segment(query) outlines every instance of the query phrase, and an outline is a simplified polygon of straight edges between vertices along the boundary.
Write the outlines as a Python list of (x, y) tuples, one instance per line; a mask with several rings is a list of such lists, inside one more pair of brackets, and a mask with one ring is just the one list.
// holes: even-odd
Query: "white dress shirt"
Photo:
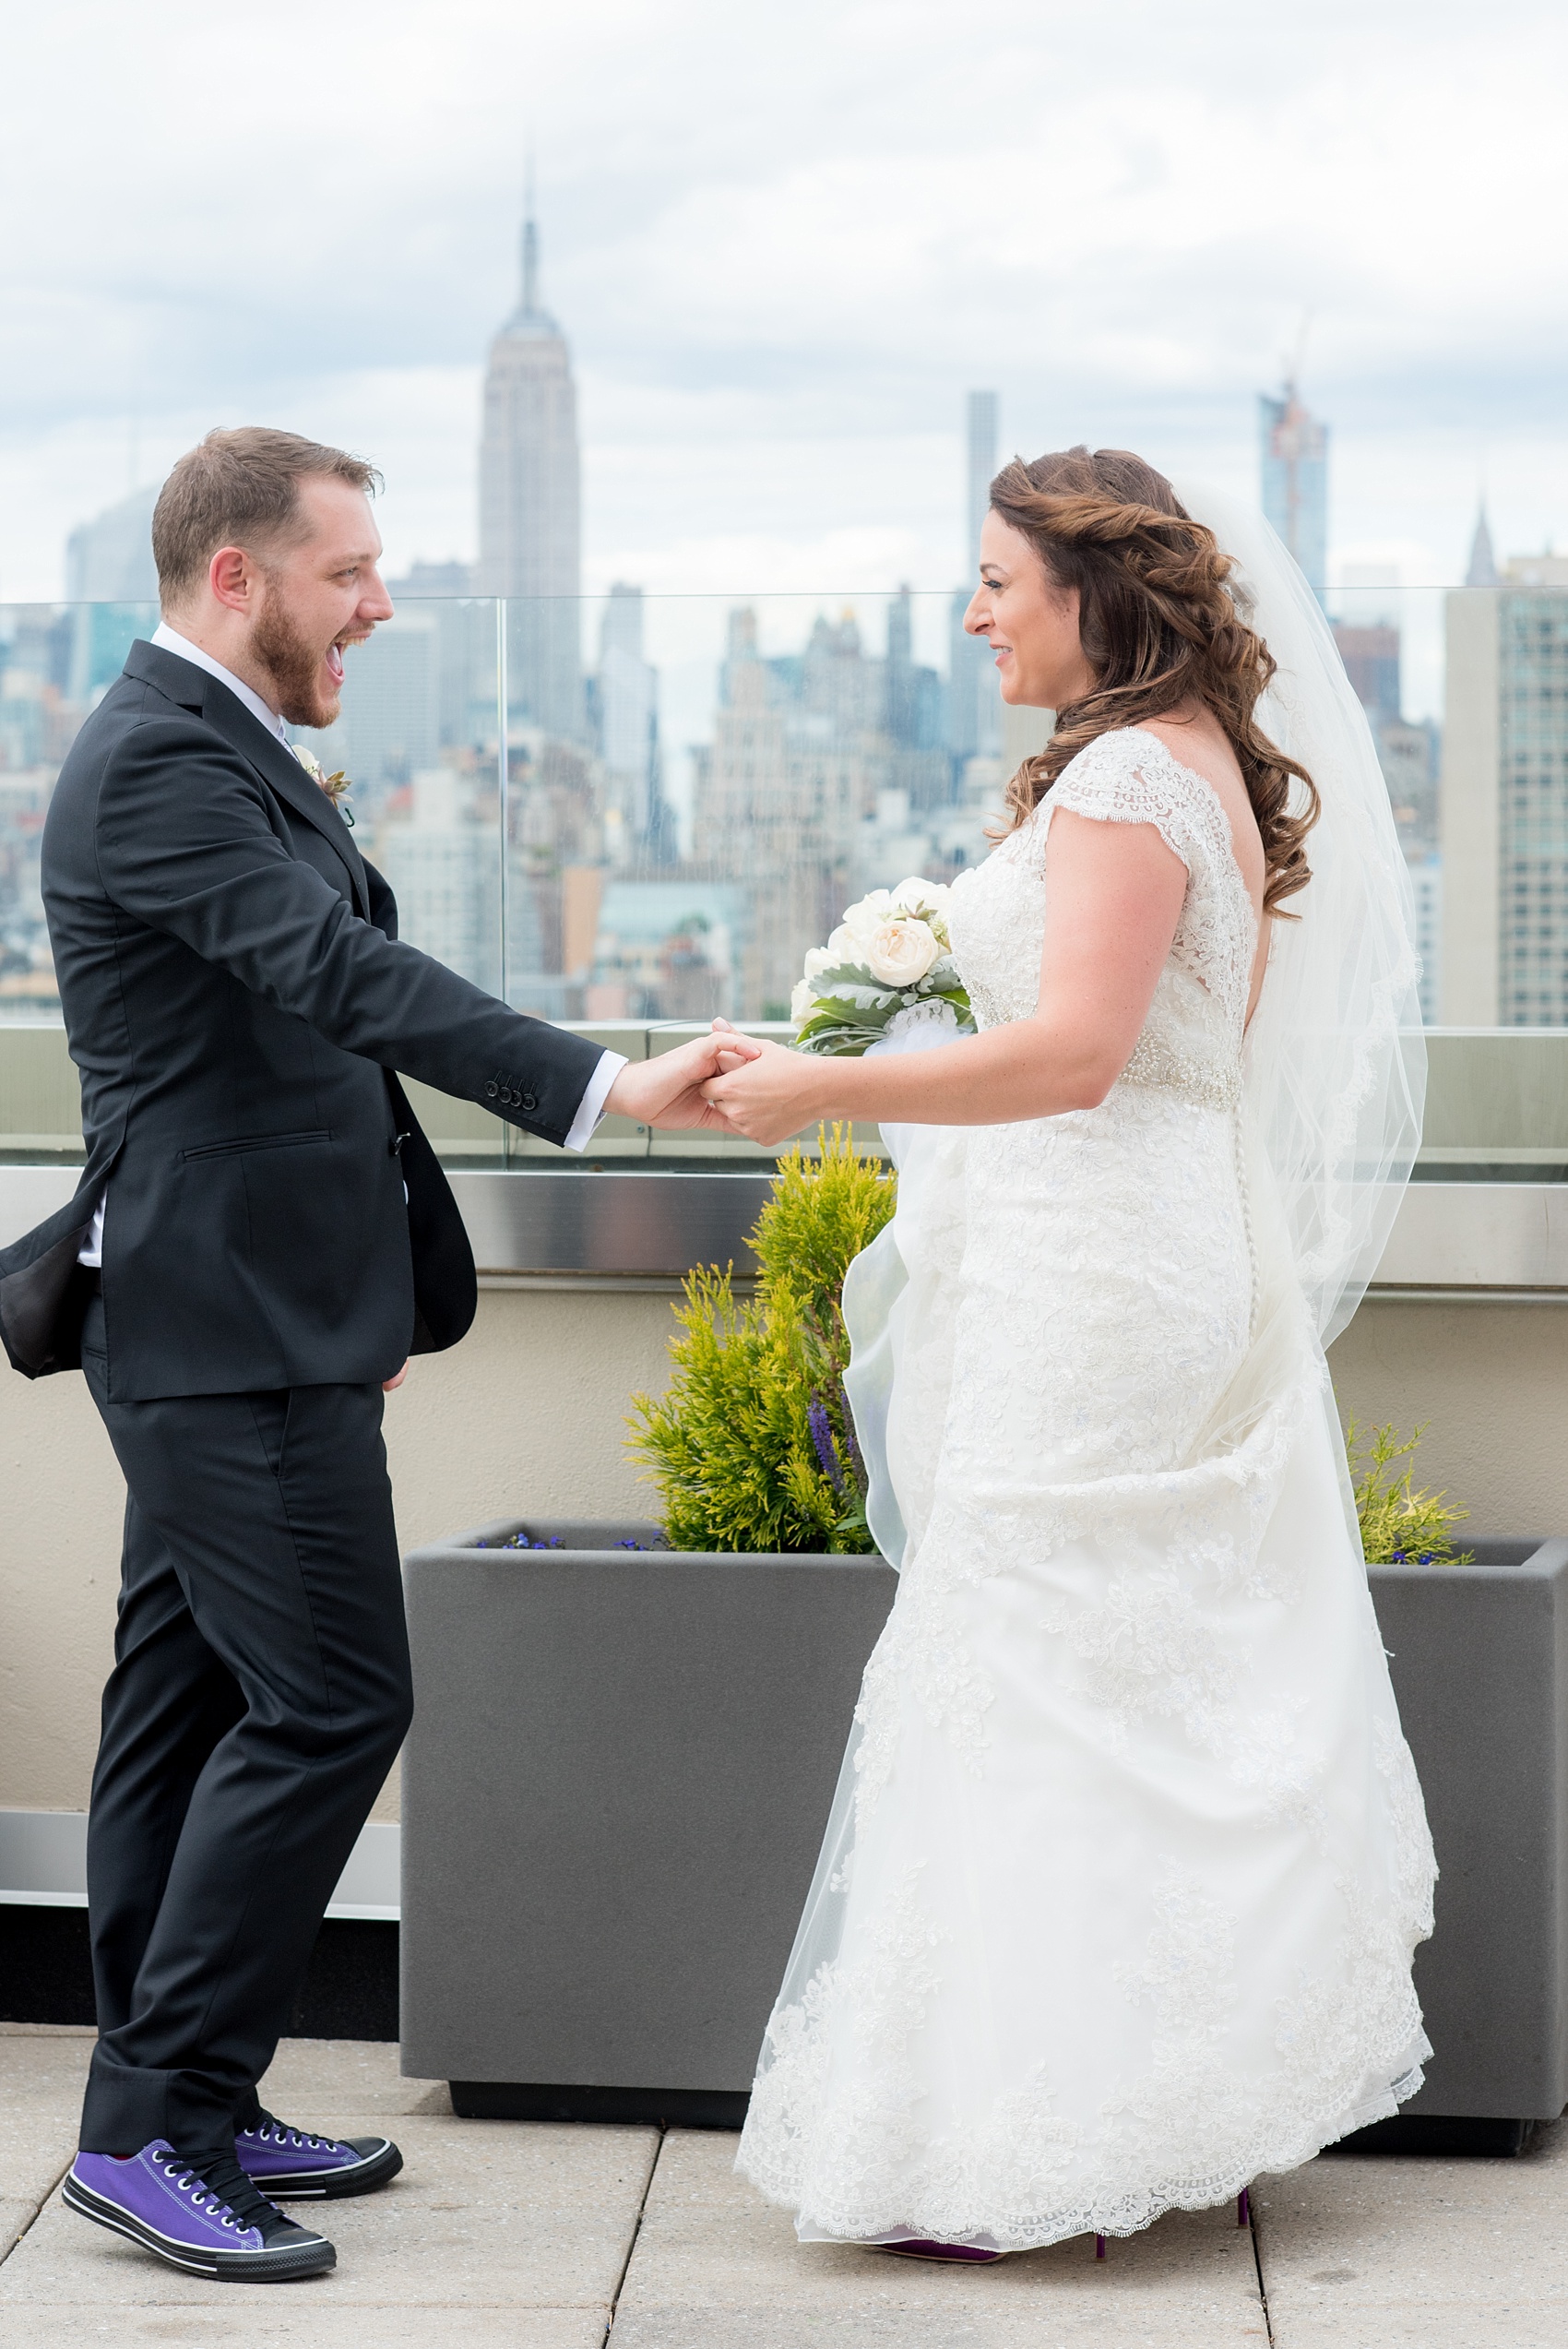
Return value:
[[(192, 662), (226, 686), (251, 714), (293, 755), (283, 720), (246, 684), (201, 649), (162, 621), (149, 640), (154, 646)], [(603, 1053), (586, 1089), (564, 1143), (564, 1149), (577, 1152), (585, 1151), (603, 1114), (603, 1103), (618, 1072), (628, 1064), (624, 1056), (608, 1050)], [(107, 1193), (100, 1200), (77, 1261), (94, 1270), (101, 1265), (102, 1233)]]

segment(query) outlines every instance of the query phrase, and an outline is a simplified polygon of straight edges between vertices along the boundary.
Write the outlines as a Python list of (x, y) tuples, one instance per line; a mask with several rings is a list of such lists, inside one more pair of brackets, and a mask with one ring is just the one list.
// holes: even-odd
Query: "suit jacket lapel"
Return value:
[(339, 853), (350, 877), (356, 907), (362, 918), (369, 919), (369, 890), (363, 864), (342, 817), (281, 740), (270, 734), (220, 682), (199, 672), (205, 686), (204, 716), (259, 770), (274, 793), (314, 826)]
[(365, 867), (346, 823), (318, 785), (312, 781), (290, 749), (255, 717), (223, 684), (196, 664), (139, 639), (133, 647), (125, 663), (126, 673), (150, 683), (182, 707), (197, 711), (261, 773), (274, 793), (317, 829), (339, 855), (350, 877), (355, 906), (363, 918), (370, 919), (369, 889)]

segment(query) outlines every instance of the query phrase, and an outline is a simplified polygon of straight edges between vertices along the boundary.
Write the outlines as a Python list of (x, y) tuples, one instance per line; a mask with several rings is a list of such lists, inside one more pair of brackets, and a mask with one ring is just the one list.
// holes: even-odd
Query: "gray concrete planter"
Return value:
[(1362, 2132), (1349, 2145), (1415, 2151), (1519, 2151), (1532, 2123), (1557, 2117), (1568, 2104), (1568, 1540), (1474, 1540), (1477, 1563), (1467, 1568), (1372, 1567), (1371, 1588), (1402, 1719), (1424, 1790), (1440, 1868), (1434, 1937), (1417, 1953), (1415, 1981), (1434, 2050), (1424, 2088), (1396, 2119)]
[(528, 1521), (528, 1535), (559, 1549), (500, 1547), (523, 1528), (510, 1520), (410, 1556), (405, 1568), (418, 1709), (404, 1760), (401, 2040), (405, 2073), (449, 2080), (457, 2110), (472, 2115), (651, 2120), (738, 2127), (765, 2028), (813, 1873), (865, 1662), (892, 1602), (897, 1577), (880, 1558), (688, 1554), (613, 1546), (660, 1538), (647, 1523)]
[[(897, 1578), (881, 1559), (682, 1554), (613, 1546), (659, 1539), (649, 1524), (529, 1522), (529, 1534), (559, 1549), (510, 1549), (514, 1520), (410, 1556), (406, 1570), (419, 1711), (403, 1765), (402, 2052), (408, 2074), (448, 2079), (460, 2112), (736, 2124), (814, 1864), (864, 1662), (891, 1604)], [(1420, 2098), (1350, 2144), (1400, 2150), (1516, 2151), (1532, 2125), (1568, 2105), (1568, 1541), (1477, 1541), (1474, 1567), (1372, 1568), (1371, 1585), (1404, 1723), (1424, 1788), (1441, 1868), (1435, 1936), (1417, 1956), (1417, 1984), (1435, 2052)]]

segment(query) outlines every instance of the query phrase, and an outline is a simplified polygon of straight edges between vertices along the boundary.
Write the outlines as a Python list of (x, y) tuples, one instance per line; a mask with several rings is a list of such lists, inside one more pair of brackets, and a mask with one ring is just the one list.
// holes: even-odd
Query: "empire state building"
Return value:
[(485, 385), (480, 468), (480, 554), (476, 581), (479, 593), (508, 599), (509, 699), (512, 714), (559, 738), (577, 739), (584, 730), (579, 636), (580, 551), (580, 470), (575, 385), (567, 343), (556, 321), (540, 306), (538, 228), (530, 217), (523, 227), (521, 302), (492, 342)]

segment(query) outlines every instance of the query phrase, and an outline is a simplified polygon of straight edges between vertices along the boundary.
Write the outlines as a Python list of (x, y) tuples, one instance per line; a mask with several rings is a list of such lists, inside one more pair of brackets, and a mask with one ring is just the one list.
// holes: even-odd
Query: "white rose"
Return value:
[(933, 884), (919, 876), (909, 876), (892, 893), (894, 916), (902, 913), (926, 920), (944, 947), (948, 943), (948, 907), (951, 891), (947, 885)]
[(792, 1025), (798, 1029), (811, 1017), (817, 1000), (814, 991), (807, 979), (802, 978), (795, 986), (791, 996), (790, 1015)]
[(863, 947), (876, 928), (892, 917), (894, 907), (892, 893), (885, 889), (876, 889), (845, 910), (840, 932), (835, 932), (835, 937), (847, 931)]
[(893, 905), (907, 912), (921, 913), (929, 909), (944, 910), (950, 893), (946, 885), (934, 884), (920, 876), (908, 876), (891, 893)]
[(829, 948), (817, 948), (807, 950), (803, 962), (803, 981), (811, 981), (826, 970), (832, 967), (838, 958)]
[(939, 941), (923, 921), (907, 918), (880, 924), (868, 942), (866, 958), (873, 976), (885, 985), (911, 986), (922, 979), (940, 956)]
[(841, 924), (830, 934), (826, 951), (834, 965), (842, 963), (856, 964), (863, 961), (866, 945), (866, 936), (856, 933), (846, 924)]

